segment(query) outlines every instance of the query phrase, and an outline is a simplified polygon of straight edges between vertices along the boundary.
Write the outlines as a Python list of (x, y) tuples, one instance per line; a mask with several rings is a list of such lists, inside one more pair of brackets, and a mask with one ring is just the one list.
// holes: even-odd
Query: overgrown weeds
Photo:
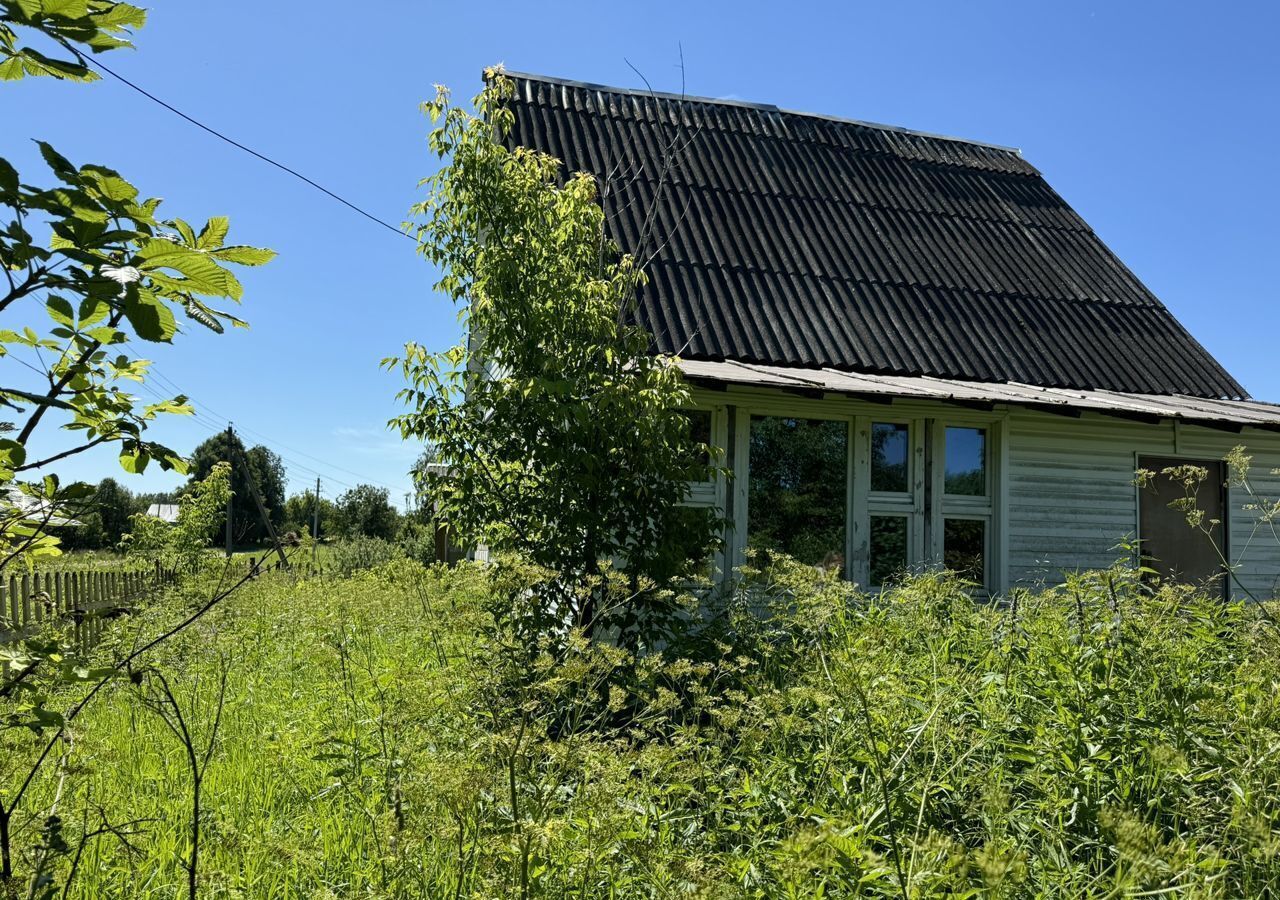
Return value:
[[(1280, 647), (1253, 607), (1204, 600), (1172, 586), (1151, 592), (1125, 569), (1073, 576), (1064, 586), (995, 605), (975, 603), (960, 581), (927, 574), (873, 599), (808, 569), (783, 564), (752, 574), (735, 595), (705, 605), (661, 647), (625, 647), (564, 632), (527, 644), (500, 609), (540, 579), (533, 569), (427, 569), (400, 559), (340, 582), (264, 577), (175, 643), (153, 664), (186, 673), (188, 709), (214, 710), (222, 688), (226, 703), (201, 789), (199, 890), (202, 896), (565, 897), (967, 897), (1267, 896), (1277, 891), (1280, 807)], [(135, 687), (121, 682), (79, 723), (67, 765), (41, 782), (39, 810), (58, 802), (60, 835), (69, 846), (92, 834), (79, 854), (57, 856), (56, 884), (79, 859), (69, 895), (169, 897), (185, 893), (191, 829), (190, 761)]]

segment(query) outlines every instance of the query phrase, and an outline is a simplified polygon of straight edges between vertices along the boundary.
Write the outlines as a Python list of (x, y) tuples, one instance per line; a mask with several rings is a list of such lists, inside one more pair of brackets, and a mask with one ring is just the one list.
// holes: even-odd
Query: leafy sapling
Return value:
[[(437, 126), (428, 141), (444, 167), (424, 181), (429, 196), (413, 209), (420, 252), (443, 272), (436, 287), (456, 304), (469, 336), (443, 353), (410, 342), (401, 357), (383, 361), (401, 372), (409, 385), (398, 395), (410, 409), (391, 423), (404, 435), (432, 446), (438, 462), (422, 477), (423, 500), (436, 510), (462, 543), (489, 545), (494, 551), (515, 553), (558, 574), (544, 592), (550, 618), (595, 634), (598, 628), (658, 621), (669, 594), (657, 589), (682, 573), (692, 547), (699, 556), (710, 544), (715, 523), (683, 506), (691, 482), (708, 478), (707, 449), (694, 446), (684, 413), (692, 398), (674, 359), (650, 353), (651, 338), (629, 315), (646, 280), (635, 260), (612, 245), (594, 178), (582, 173), (566, 175), (557, 159), (507, 142), (513, 120), (506, 101), (514, 87), (500, 70), (491, 70), (471, 112), (453, 103), (444, 87), (423, 107)], [(632, 580), (634, 601), (607, 610), (603, 603), (609, 570), (616, 565)]]

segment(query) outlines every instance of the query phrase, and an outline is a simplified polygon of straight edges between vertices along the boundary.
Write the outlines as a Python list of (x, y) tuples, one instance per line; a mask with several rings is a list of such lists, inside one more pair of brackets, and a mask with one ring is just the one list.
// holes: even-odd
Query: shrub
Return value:
[(403, 555), (401, 549), (390, 541), (375, 537), (356, 536), (337, 541), (330, 546), (328, 557), (328, 566), (334, 573), (343, 577), (387, 563)]

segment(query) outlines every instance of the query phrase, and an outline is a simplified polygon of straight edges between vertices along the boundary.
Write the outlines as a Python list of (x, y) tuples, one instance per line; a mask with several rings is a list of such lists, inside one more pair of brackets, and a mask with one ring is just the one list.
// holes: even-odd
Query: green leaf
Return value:
[(212, 251), (209, 255), (221, 261), (231, 263), (248, 266), (259, 266), (271, 261), (277, 254), (273, 250), (240, 245), (233, 245)]
[(87, 0), (43, 0), (40, 4), (41, 12), (47, 17), (59, 17), (67, 19), (80, 19), (88, 16), (90, 11)]
[(138, 196), (138, 190), (118, 173), (108, 168), (94, 165), (87, 165), (81, 168), (81, 174), (91, 180), (102, 194), (109, 199), (120, 203), (135, 201)]
[(11, 471), (24, 464), (27, 456), (24, 445), (10, 439), (0, 438), (0, 469), (7, 469)]
[(100, 298), (90, 296), (85, 298), (80, 304), (78, 314), (80, 328), (86, 328), (96, 324), (106, 318), (110, 311), (110, 306), (107, 302)]
[(46, 305), (49, 316), (57, 323), (73, 329), (76, 325), (76, 314), (69, 301), (61, 297), (51, 296), (48, 300)]
[(99, 28), (110, 31), (116, 31), (126, 28), (138, 29), (144, 27), (147, 15), (146, 10), (127, 3), (112, 3), (105, 11), (93, 13), (90, 17)]
[(176, 320), (171, 309), (163, 302), (147, 291), (134, 291), (130, 290), (125, 301), (125, 316), (137, 335), (145, 340), (156, 342), (169, 342), (177, 330)]
[(173, 242), (160, 239), (153, 239), (144, 243), (137, 253), (138, 267), (145, 270), (170, 269), (185, 277), (183, 282), (171, 284), (174, 289), (224, 297), (238, 300), (244, 291), (237, 279), (227, 270), (218, 265), (211, 255)]
[(17, 56), (11, 56), (0, 62), (0, 81), (13, 81), (20, 80), (24, 77), (25, 73), (21, 58)]
[[(6, 160), (0, 157), (0, 191), (7, 193), (16, 193), (20, 185), (20, 180), (17, 170)], [(3, 74), (0, 72), (0, 79), (3, 79)], [(0, 64), (1, 70), (4, 64)]]
[(43, 158), (56, 175), (66, 183), (75, 185), (79, 183), (78, 173), (72, 164), (53, 149), (51, 145), (43, 141), (36, 141)]
[(123, 451), (119, 457), (119, 461), (122, 468), (127, 472), (133, 474), (142, 474), (150, 461), (150, 457), (147, 453), (140, 451)]
[(170, 223), (174, 229), (178, 231), (187, 245), (192, 246), (196, 245), (196, 238), (195, 233), (191, 226), (183, 219), (175, 219)]
[(87, 83), (98, 80), (100, 76), (85, 65), (75, 61), (55, 59), (29, 47), (23, 47), (20, 52), (23, 59), (23, 67), (27, 75), (44, 76)]
[(217, 216), (209, 219), (195, 242), (196, 247), (203, 250), (212, 250), (221, 246), (229, 231), (229, 219), (224, 216)]

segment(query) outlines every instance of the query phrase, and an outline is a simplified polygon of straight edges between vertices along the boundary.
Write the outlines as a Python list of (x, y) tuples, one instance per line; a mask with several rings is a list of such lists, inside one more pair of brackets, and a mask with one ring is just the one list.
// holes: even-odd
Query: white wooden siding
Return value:
[[(1238, 434), (1191, 426), (1141, 424), (1087, 414), (1079, 419), (1072, 419), (1017, 409), (1009, 416), (1009, 584), (1030, 587), (1061, 582), (1065, 572), (1105, 567), (1125, 554), (1117, 545), (1139, 533), (1137, 493), (1133, 481), (1139, 455), (1183, 456), (1189, 459), (1223, 459), (1235, 446), (1244, 446), (1254, 457), (1250, 480), (1261, 496), (1273, 500), (1280, 496), (1280, 476), (1271, 474), (1280, 464), (1280, 435), (1248, 429)], [(1253, 500), (1241, 488), (1231, 488), (1227, 499), (1231, 517), (1227, 552), (1245, 588), (1258, 597), (1272, 597), (1280, 577), (1280, 542), (1267, 525), (1258, 524), (1259, 512), (1247, 508)]]
[[(1251, 482), (1266, 501), (1280, 497), (1280, 434), (1247, 428), (1238, 434), (1196, 426), (1140, 423), (1090, 412), (1074, 418), (1018, 408), (997, 408), (990, 413), (977, 413), (954, 405), (903, 400), (887, 405), (829, 396), (825, 399), (803, 398), (771, 390), (730, 386), (727, 391), (696, 391), (700, 404), (717, 411), (717, 442), (738, 441), (734, 472), (745, 475), (746, 435), (751, 410), (798, 416), (849, 417), (851, 422), (937, 419), (947, 422), (974, 420), (995, 427), (1001, 449), (993, 464), (998, 477), (994, 495), (1001, 508), (993, 554), (992, 584), (999, 588), (1059, 583), (1069, 571), (1104, 568), (1126, 555), (1120, 544), (1138, 537), (1138, 496), (1134, 481), (1139, 455), (1183, 456), (1189, 459), (1223, 459), (1235, 446), (1244, 446), (1253, 457)], [(1229, 491), (1230, 524), (1228, 553), (1247, 589), (1258, 597), (1272, 597), (1280, 586), (1280, 528), (1258, 523), (1259, 511), (1248, 508), (1253, 501), (1242, 489)], [(728, 536), (728, 565), (740, 564), (745, 522), (746, 485), (740, 479), (734, 485), (736, 530)], [(724, 509), (729, 492), (720, 484), (700, 499)], [(728, 434), (726, 408), (731, 405), (738, 409), (736, 435)], [(850, 509), (865, 515), (865, 505), (855, 500)]]

